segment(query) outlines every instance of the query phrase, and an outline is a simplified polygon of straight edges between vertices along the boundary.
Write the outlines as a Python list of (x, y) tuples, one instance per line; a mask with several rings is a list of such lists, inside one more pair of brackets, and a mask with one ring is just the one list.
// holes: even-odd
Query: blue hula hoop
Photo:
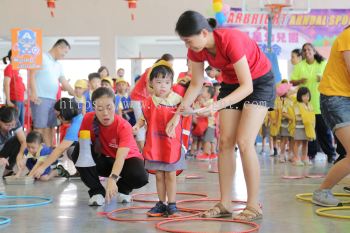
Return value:
[(34, 207), (39, 206), (46, 205), (52, 202), (52, 198), (50, 197), (29, 196), (14, 196), (0, 195), (0, 200), (3, 199), (37, 199), (42, 200), (42, 202), (36, 203), (20, 204), (4, 205), (0, 205), (0, 209), (9, 208), (21, 208)]
[(11, 222), (11, 219), (7, 217), (1, 216), (0, 217), (0, 225), (3, 225)]

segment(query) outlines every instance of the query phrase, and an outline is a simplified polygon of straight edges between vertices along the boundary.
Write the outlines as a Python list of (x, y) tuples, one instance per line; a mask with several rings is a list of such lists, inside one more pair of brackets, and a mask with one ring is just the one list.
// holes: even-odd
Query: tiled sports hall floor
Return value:
[[(105, 207), (91, 207), (87, 206), (88, 198), (87, 189), (79, 179), (69, 180), (57, 178), (49, 182), (36, 182), (31, 185), (7, 185), (1, 184), (2, 190), (8, 195), (48, 196), (53, 198), (53, 202), (48, 205), (30, 208), (8, 209), (0, 208), (0, 216), (10, 217), (12, 222), (0, 226), (0, 232), (50, 233), (55, 232), (87, 232), (163, 232), (155, 228), (155, 222), (123, 222), (113, 221), (103, 216), (99, 216), (97, 212), (104, 212), (128, 206), (151, 206), (151, 203), (134, 202), (130, 204), (118, 204), (114, 201)], [(315, 214), (315, 210), (319, 208), (309, 203), (295, 199), (296, 194), (313, 192), (321, 182), (322, 178), (309, 178), (293, 180), (281, 179), (285, 175), (296, 175), (325, 174), (329, 168), (323, 154), (319, 154), (313, 167), (296, 167), (289, 164), (280, 164), (272, 157), (259, 155), (261, 167), (261, 182), (260, 199), (264, 213), (264, 219), (256, 222), (261, 226), (259, 232), (266, 233), (350, 233), (350, 220), (322, 217)], [(216, 167), (216, 162), (207, 162), (192, 160), (188, 160), (188, 170), (184, 171), (178, 178), (178, 192), (193, 192), (206, 194), (211, 198), (218, 198), (218, 174), (207, 171)], [(251, 229), (251, 227), (235, 223), (224, 222), (220, 223), (212, 222), (201, 222), (194, 221), (188, 222), (172, 223), (164, 226), (179, 232), (183, 231), (196, 232), (237, 232)], [(246, 196), (244, 178), (238, 155), (237, 157), (237, 173), (234, 180), (233, 200), (245, 200)], [(126, 211), (114, 216), (124, 218), (140, 218), (145, 217), (145, 210)], [(150, 183), (142, 189), (136, 190), (132, 193), (144, 193), (155, 192), (155, 176), (150, 176)], [(0, 200), (0, 205), (12, 204), (16, 203), (20, 204), (38, 202), (38, 200)], [(185, 207), (192, 207), (205, 208), (215, 204), (215, 202), (196, 202), (195, 204), (187, 203)], [(334, 192), (342, 192), (345, 180), (334, 188)], [(332, 212), (332, 213), (350, 216), (350, 210)], [(196, 198), (186, 195), (178, 195), (178, 200)], [(201, 179), (187, 179), (186, 176), (201, 176)], [(239, 208), (239, 203), (234, 205)]]

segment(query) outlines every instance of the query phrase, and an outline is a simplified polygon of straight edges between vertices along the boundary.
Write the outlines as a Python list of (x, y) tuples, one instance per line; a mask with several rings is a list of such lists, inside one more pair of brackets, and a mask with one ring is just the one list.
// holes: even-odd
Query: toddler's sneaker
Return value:
[(168, 217), (179, 217), (182, 215), (179, 212), (179, 211), (176, 206), (176, 203), (169, 203), (167, 207), (166, 205), (166, 209)]
[(218, 159), (218, 155), (213, 153), (213, 154), (210, 155), (209, 159), (212, 160), (217, 160)]
[(197, 156), (196, 158), (201, 161), (206, 161), (210, 159), (210, 155), (204, 153), (202, 154)]
[(308, 160), (304, 160), (301, 162), (303, 162), (305, 166), (312, 166), (313, 165), (312, 161)]
[(93, 195), (89, 200), (89, 206), (100, 206), (104, 205), (105, 201), (105, 198), (100, 194), (95, 194), (97, 195)]
[(70, 177), (70, 173), (61, 165), (57, 165), (56, 170), (57, 168), (58, 175), (62, 177), (68, 178)]
[(315, 204), (322, 206), (329, 207), (338, 206), (340, 203), (340, 201), (334, 197), (330, 189), (324, 189), (320, 190), (317, 190), (313, 192), (312, 202)]
[(304, 166), (304, 163), (302, 161), (298, 160), (299, 161), (294, 161), (293, 164), (295, 166)]
[(167, 208), (167, 206), (162, 202), (160, 201), (156, 203), (156, 205), (147, 212), (147, 216), (152, 217), (160, 217), (166, 214)]

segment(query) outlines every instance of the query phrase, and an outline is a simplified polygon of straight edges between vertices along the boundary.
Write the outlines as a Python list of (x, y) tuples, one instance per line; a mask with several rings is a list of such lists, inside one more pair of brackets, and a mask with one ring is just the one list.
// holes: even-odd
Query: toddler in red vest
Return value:
[[(147, 216), (156, 217), (165, 216), (174, 217), (179, 215), (176, 205), (176, 170), (182, 170), (186, 167), (184, 156), (185, 155), (181, 140), (182, 128), (180, 123), (181, 117), (175, 113), (178, 106), (181, 102), (182, 97), (171, 90), (174, 73), (170, 64), (165, 61), (161, 60), (154, 64), (149, 73), (150, 86), (153, 88), (153, 95), (142, 102), (143, 117), (141, 117), (133, 128), (135, 135), (142, 126), (147, 125), (146, 139), (143, 153), (145, 160), (145, 168), (148, 170), (156, 170), (156, 183), (159, 200), (154, 207), (147, 212)], [(166, 131), (168, 123), (172, 120), (176, 120), (175, 128), (170, 132)], [(167, 206), (165, 203), (167, 199)]]

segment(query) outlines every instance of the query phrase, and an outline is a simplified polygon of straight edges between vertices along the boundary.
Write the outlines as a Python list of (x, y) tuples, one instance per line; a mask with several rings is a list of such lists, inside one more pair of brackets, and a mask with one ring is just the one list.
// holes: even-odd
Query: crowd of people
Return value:
[[(176, 174), (186, 168), (186, 157), (201, 160), (218, 160), (220, 195), (221, 199), (216, 205), (200, 215), (207, 218), (231, 216), (231, 197), (236, 164), (234, 154), (238, 146), (242, 162), (248, 196), (246, 208), (233, 218), (237, 220), (253, 221), (262, 218), (263, 214), (259, 201), (260, 169), (255, 144), (259, 131), (262, 137), (261, 156), (268, 152), (266, 145), (269, 140), (271, 156), (276, 157), (280, 163), (290, 162), (296, 166), (312, 166), (319, 150), (326, 154), (328, 163), (336, 162), (319, 188), (313, 193), (313, 203), (325, 206), (335, 206), (340, 203), (332, 194), (331, 189), (336, 183), (350, 173), (348, 153), (350, 149), (350, 46), (350, 29), (346, 28), (335, 41), (328, 62), (310, 42), (291, 52), (291, 61), (294, 66), (289, 78), (276, 83), (269, 60), (256, 43), (244, 33), (236, 29), (216, 28), (215, 22), (194, 11), (186, 11), (178, 19), (175, 30), (188, 49), (187, 71), (181, 73), (175, 81), (172, 64), (174, 57), (170, 54), (164, 54), (141, 75), (133, 87), (124, 79), (125, 71), (121, 68), (117, 70), (117, 77), (112, 78), (107, 67), (102, 66), (94, 73), (90, 73), (86, 79), (77, 80), (72, 87), (66, 79), (61, 65), (58, 60), (63, 59), (70, 49), (69, 43), (64, 39), (58, 40), (49, 51), (43, 54), (42, 69), (29, 72), (29, 84), (30, 107), (33, 127), (24, 131), (24, 95), (25, 87), (18, 71), (13, 69), (11, 63), (11, 49), (3, 61), (7, 66), (4, 72), (4, 91), (6, 98), (6, 105), (0, 108), (0, 164), (6, 167), (3, 176), (16, 175), (27, 175), (45, 182), (57, 176), (68, 177), (73, 176), (57, 160), (64, 154), (77, 165), (77, 175), (89, 189), (89, 205), (103, 205), (115, 197), (120, 202), (131, 202), (131, 191), (145, 186), (148, 182), (148, 173), (156, 175), (156, 185), (159, 201), (146, 214), (151, 217), (167, 215), (171, 217), (180, 215), (176, 205)], [(54, 145), (55, 129), (59, 125), (60, 143)], [(67, 91), (72, 98), (61, 98), (61, 90)], [(99, 177), (107, 177), (106, 188), (101, 184)], [(87, 164), (81, 162), (89, 160), (94, 162)], [(340, 157), (335, 162), (337, 151)], [(205, 62), (209, 63), (209, 67), (204, 67)]]

